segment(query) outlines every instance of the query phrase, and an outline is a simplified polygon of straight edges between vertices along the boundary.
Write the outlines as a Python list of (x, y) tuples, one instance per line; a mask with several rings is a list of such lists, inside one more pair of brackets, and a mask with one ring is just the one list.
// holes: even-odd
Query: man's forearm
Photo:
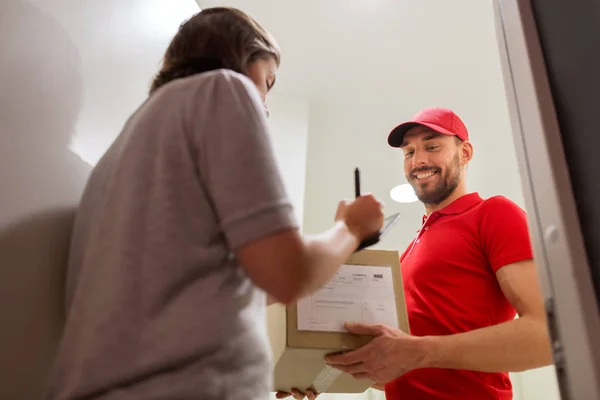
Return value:
[(434, 336), (424, 338), (429, 355), (426, 361), (427, 367), (472, 370), (486, 372), (516, 372), (548, 365), (552, 363), (552, 356), (546, 324), (544, 320), (524, 316), (513, 321), (464, 333), (445, 336)]

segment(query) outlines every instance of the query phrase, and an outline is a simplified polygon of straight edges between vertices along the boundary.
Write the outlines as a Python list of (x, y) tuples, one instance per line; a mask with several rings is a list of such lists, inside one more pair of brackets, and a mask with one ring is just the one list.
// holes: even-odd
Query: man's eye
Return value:
[(413, 152), (411, 151), (409, 151), (405, 153), (405, 158), (407, 158), (413, 155)]
[(429, 146), (426, 148), (430, 151), (431, 151), (435, 150), (439, 148), (439, 146)]

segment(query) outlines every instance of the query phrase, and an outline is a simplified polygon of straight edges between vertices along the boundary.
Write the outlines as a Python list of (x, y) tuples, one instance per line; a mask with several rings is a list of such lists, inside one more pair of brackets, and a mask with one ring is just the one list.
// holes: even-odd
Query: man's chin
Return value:
[(437, 200), (440, 198), (440, 194), (434, 191), (421, 191), (415, 190), (415, 193), (417, 197), (422, 203), (427, 204), (437, 204)]
[(415, 191), (416, 197), (423, 203), (427, 204), (430, 197), (427, 193), (420, 193), (417, 191)]

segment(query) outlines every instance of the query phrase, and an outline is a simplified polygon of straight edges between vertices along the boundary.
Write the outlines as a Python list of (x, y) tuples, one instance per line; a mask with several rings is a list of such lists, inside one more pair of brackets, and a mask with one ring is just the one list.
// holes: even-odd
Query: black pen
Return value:
[(360, 173), (358, 168), (355, 168), (354, 176), (355, 186), (355, 196), (356, 198), (360, 197), (361, 194), (359, 193), (361, 192), (360, 187)]

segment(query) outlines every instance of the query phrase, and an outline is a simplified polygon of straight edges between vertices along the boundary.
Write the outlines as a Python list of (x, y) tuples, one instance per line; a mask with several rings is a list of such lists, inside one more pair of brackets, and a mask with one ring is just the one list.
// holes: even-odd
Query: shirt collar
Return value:
[[(436, 214), (447, 215), (453, 215), (461, 214), (475, 205), (483, 201), (477, 192), (474, 192), (469, 194), (464, 195), (454, 201), (444, 208), (434, 212), (430, 215)], [(427, 215), (424, 215), (422, 219), (423, 224), (427, 219)]]

